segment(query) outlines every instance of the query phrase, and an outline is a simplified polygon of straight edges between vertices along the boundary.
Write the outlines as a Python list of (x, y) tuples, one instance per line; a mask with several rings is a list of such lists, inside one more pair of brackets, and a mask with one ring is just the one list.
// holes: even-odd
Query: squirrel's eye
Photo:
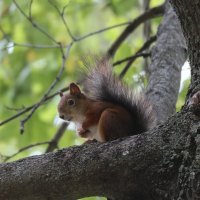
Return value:
[(67, 103), (69, 106), (74, 106), (75, 105), (75, 101), (73, 99), (69, 99), (68, 98)]

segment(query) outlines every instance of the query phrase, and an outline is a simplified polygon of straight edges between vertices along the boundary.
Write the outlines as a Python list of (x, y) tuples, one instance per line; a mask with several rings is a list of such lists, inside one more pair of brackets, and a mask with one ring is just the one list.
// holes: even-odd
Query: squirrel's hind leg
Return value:
[(99, 122), (98, 127), (98, 131), (104, 141), (109, 141), (113, 140), (133, 134), (131, 131), (132, 121), (130, 117), (126, 112), (126, 111), (113, 108), (109, 108), (102, 112)]

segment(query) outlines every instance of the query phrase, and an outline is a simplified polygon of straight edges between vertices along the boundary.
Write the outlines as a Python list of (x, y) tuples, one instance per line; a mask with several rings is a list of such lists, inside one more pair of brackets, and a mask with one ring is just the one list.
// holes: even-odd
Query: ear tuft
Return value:
[(70, 91), (70, 94), (73, 95), (80, 95), (81, 93), (81, 91), (79, 87), (77, 87), (79, 86), (74, 83), (71, 83), (69, 87)]

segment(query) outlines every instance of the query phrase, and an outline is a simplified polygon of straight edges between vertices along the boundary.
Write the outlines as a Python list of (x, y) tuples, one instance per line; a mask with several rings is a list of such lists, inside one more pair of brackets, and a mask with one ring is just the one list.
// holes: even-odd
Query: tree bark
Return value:
[[(198, 107), (190, 108), (186, 105), (180, 112), (171, 117), (162, 124), (150, 131), (142, 134), (101, 144), (97, 143), (68, 148), (52, 153), (26, 158), (15, 162), (0, 164), (0, 199), (5, 200), (13, 200), (17, 199), (24, 200), (52, 200), (75, 199), (88, 196), (105, 196), (117, 200), (139, 200), (146, 199), (150, 200), (189, 199), (195, 200), (200, 198), (200, 124)], [(196, 0), (191, 1), (185, 0), (173, 0), (172, 3), (179, 17), (188, 46), (188, 51), (192, 69), (192, 82), (188, 96), (190, 97), (193, 92), (199, 88), (200, 75), (199, 64), (200, 40), (199, 27), (196, 23), (200, 20), (200, 2)], [(184, 48), (186, 47), (181, 47), (182, 51), (185, 55)], [(163, 58), (168, 55), (164, 53)]]
[(195, 137), (198, 133), (198, 128), (199, 122), (190, 112), (186, 113), (183, 112), (175, 115), (166, 122), (168, 126), (162, 125), (150, 132), (111, 142), (101, 144), (97, 143), (79, 146), (61, 150), (55, 153), (50, 153), (39, 156), (34, 156), (14, 162), (2, 164), (0, 166), (0, 199), (9, 200), (19, 199), (22, 200), (36, 200), (52, 199), (56, 200), (67, 199), (77, 199), (82, 197), (98, 195), (99, 196), (106, 196), (115, 199), (174, 199), (171, 197), (178, 197), (179, 193), (179, 185), (177, 182), (182, 174), (186, 174), (186, 172), (192, 164), (196, 154), (197, 145), (195, 142)]
[(199, 60), (200, 54), (200, 22), (199, 24), (200, 16), (200, 2), (197, 0), (189, 1), (185, 0), (181, 1), (178, 0), (174, 1), (170, 0), (178, 17), (187, 43), (188, 48), (188, 52), (191, 69), (191, 82), (190, 89), (188, 94), (192, 95), (195, 92), (200, 89), (199, 84), (200, 86), (200, 58)]

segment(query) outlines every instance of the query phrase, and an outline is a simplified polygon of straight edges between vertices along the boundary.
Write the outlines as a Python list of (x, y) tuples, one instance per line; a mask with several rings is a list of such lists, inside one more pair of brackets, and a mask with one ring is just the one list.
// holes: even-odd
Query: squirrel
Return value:
[(154, 111), (152, 106), (145, 96), (144, 94), (136, 94), (128, 88), (126, 84), (121, 81), (119, 77), (113, 74), (112, 69), (112, 65), (108, 59), (105, 58), (101, 59), (97, 59), (93, 65), (93, 67), (89, 66), (84, 74), (83, 87), (83, 92), (76, 83), (71, 83), (69, 86), (69, 93), (65, 94), (60, 92), (61, 99), (58, 105), (58, 112), (61, 119), (75, 122), (77, 134), (81, 137), (89, 139), (87, 141), (95, 140), (102, 142), (110, 141), (115, 139), (142, 133), (148, 130), (155, 125), (156, 119)]

